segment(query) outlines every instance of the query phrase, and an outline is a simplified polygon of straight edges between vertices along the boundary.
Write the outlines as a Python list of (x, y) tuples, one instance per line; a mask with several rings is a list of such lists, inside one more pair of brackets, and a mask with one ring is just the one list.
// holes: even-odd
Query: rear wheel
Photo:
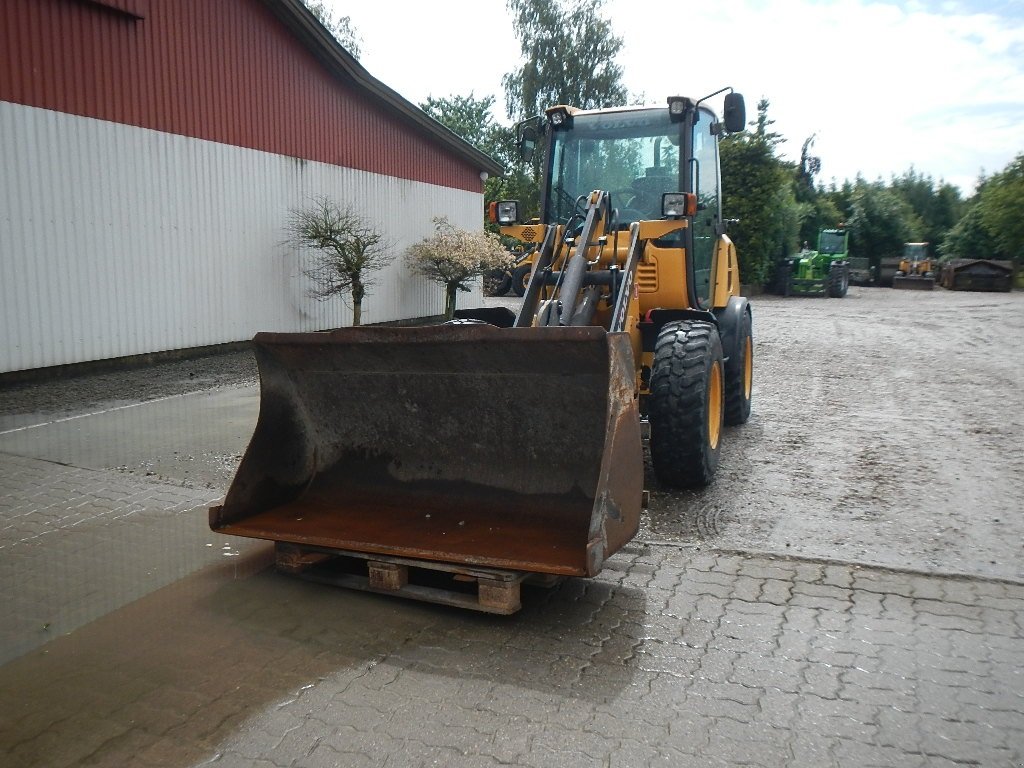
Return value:
[(524, 264), (515, 268), (512, 273), (512, 288), (517, 296), (522, 297), (525, 295), (527, 285), (529, 281), (532, 268), (532, 264)]
[(512, 278), (508, 271), (501, 269), (495, 269), (487, 273), (484, 279), (484, 287), (486, 295), (496, 297), (503, 296), (507, 294), (512, 284)]
[(685, 320), (665, 324), (659, 334), (651, 373), (650, 396), (648, 402), (651, 431), (650, 443), (653, 468), (660, 483), (676, 487), (700, 487), (710, 483), (717, 469), (724, 415), (725, 379), (721, 340), (716, 325), (705, 321)]
[(829, 270), (828, 283), (828, 296), (836, 298), (842, 298), (847, 294), (849, 283), (849, 269), (847, 264), (843, 263), (841, 264), (833, 264)]
[(725, 412), (724, 421), (726, 425), (738, 425), (749, 421), (751, 409), (753, 370), (753, 348), (751, 316), (749, 311), (744, 311), (741, 316), (736, 348), (725, 365)]

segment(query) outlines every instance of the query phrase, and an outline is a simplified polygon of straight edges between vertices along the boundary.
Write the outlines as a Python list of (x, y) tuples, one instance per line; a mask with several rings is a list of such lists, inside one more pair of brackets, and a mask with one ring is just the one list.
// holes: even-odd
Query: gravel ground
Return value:
[(755, 375), (752, 418), (746, 425), (726, 429), (719, 473), (713, 486), (699, 492), (677, 492), (659, 488), (650, 472), (651, 503), (641, 536), (650, 539), (704, 542), (719, 549), (749, 550), (1024, 580), (1024, 346), (1024, 293), (994, 294), (853, 287), (845, 299), (759, 297), (754, 301)]
[[(642, 524), (642, 539), (711, 547), (1024, 580), (1024, 348), (1024, 293), (1000, 294), (904, 291), (854, 287), (844, 300), (758, 297), (754, 300), (755, 376), (753, 416), (747, 425), (726, 429), (719, 474), (713, 486), (696, 493), (662, 489), (649, 471), (650, 504)], [(258, 377), (249, 351), (158, 364), (148, 368), (0, 389), (0, 430), (183, 393), (253, 385)], [(489, 305), (515, 306), (515, 299), (487, 299)]]

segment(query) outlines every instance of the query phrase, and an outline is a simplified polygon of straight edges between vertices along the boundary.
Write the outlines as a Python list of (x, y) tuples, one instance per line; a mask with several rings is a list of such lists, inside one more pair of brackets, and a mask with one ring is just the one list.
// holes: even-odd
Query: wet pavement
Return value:
[[(0, 759), (5, 766), (492, 766), (1015, 766), (1024, 765), (1024, 597), (1020, 502), (1024, 333), (1006, 340), (994, 364), (984, 343), (966, 344), (983, 312), (1001, 313), (1002, 327), (1024, 328), (1021, 295), (878, 293), (883, 289), (854, 289), (845, 301), (765, 299), (755, 306), (758, 375), (752, 423), (727, 432), (722, 477), (701, 495), (654, 489), (642, 533), (593, 580), (570, 579), (553, 588), (524, 587), (522, 612), (502, 618), (312, 584), (273, 572), (270, 545), (209, 533), (205, 508), (222, 494), (255, 420), (257, 398), (246, 363), (238, 377), (181, 376), (109, 375), (99, 387), (83, 382), (0, 392)], [(957, 329), (889, 354), (869, 340), (922, 320)], [(978, 385), (960, 421), (941, 408)], [(910, 383), (927, 378), (941, 384), (905, 399)], [(899, 453), (913, 460), (905, 472), (884, 469)], [(803, 416), (830, 402), (840, 410), (819, 420)], [(856, 342), (837, 347), (821, 336), (828, 331)], [(862, 376), (866, 360), (892, 377)], [(902, 511), (911, 533), (892, 521)], [(803, 349), (800, 365), (784, 349)]]
[(446, 765), (601, 766), (691, 765), (1008, 766), (1019, 764), (1024, 740), (1021, 669), (1024, 589), (1015, 586), (883, 573), (858, 568), (636, 545), (628, 547), (596, 581), (571, 580), (551, 591), (530, 590), (522, 613), (505, 619), (349, 592), (286, 578), (266, 569), (266, 552), (199, 571), (0, 668), (0, 706), (6, 765), (274, 766)]

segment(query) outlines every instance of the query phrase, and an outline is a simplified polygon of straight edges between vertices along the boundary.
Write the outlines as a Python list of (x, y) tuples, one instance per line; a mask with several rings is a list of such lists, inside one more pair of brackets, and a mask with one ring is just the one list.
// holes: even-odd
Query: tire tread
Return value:
[(705, 408), (707, 396), (709, 356), (722, 364), (721, 342), (715, 324), (703, 321), (686, 320), (668, 323), (663, 327), (656, 342), (652, 369), (650, 404), (652, 464), (659, 481), (669, 486), (682, 487), (701, 487), (710, 483), (717, 468), (719, 447), (712, 449), (707, 441)]

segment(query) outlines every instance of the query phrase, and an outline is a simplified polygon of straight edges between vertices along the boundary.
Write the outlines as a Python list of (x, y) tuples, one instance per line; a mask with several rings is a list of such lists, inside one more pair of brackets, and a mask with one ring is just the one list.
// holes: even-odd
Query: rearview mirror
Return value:
[(520, 157), (525, 162), (531, 162), (536, 148), (538, 137), (538, 132), (534, 126), (526, 125), (521, 128), (518, 143)]
[(745, 107), (745, 103), (742, 95), (735, 92), (731, 92), (726, 95), (724, 101), (724, 122), (726, 129), (729, 133), (737, 133), (742, 131), (746, 128)]

